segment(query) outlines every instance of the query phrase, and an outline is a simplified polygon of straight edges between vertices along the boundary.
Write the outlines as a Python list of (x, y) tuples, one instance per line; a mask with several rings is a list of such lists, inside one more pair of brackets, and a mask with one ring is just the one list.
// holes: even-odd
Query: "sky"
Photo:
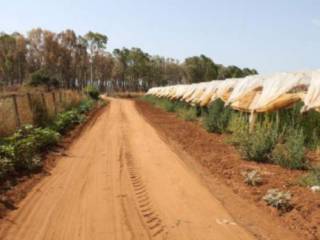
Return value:
[(139, 47), (150, 54), (176, 58), (182, 61), (186, 57), (203, 54), (211, 58), (217, 63), (258, 69), (259, 73), (266, 74), (285, 71), (296, 71), (320, 68), (320, 0), (267, 0), (263, 1), (253, 0), (162, 0), (52, 0), (0, 0), (0, 32), (11, 33), (15, 31), (26, 34), (30, 29), (38, 27), (57, 32), (67, 29), (73, 29), (78, 34), (84, 34), (89, 31), (99, 32), (107, 35), (109, 39), (107, 48), (110, 52), (115, 48), (130, 47)]

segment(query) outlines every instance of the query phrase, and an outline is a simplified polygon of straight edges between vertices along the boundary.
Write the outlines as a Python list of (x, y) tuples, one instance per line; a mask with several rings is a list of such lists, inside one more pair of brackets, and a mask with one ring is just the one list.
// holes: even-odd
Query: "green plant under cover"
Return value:
[(211, 104), (208, 109), (208, 112), (204, 114), (203, 119), (203, 125), (206, 130), (207, 128), (207, 131), (212, 132), (221, 133), (226, 132), (229, 122), (229, 120), (233, 111), (229, 108), (224, 106), (224, 102), (222, 100), (218, 99)]
[(259, 114), (253, 131), (249, 131), (249, 114), (235, 111), (230, 108), (225, 106), (223, 101), (219, 99), (215, 101), (207, 108), (196, 109), (196, 107), (192, 107), (186, 103), (181, 101), (172, 101), (166, 98), (159, 98), (155, 96), (144, 96), (143, 99), (148, 102), (169, 112), (177, 112), (180, 117), (186, 120), (202, 119), (203, 126), (210, 132), (223, 133), (231, 133), (228, 138), (228, 142), (234, 145), (238, 148), (244, 159), (252, 161), (278, 164), (283, 167), (291, 169), (308, 169), (309, 165), (305, 155), (305, 148), (316, 148), (320, 143), (320, 113), (315, 111), (310, 111), (304, 114), (300, 113), (302, 102), (298, 103), (289, 109), (283, 109), (270, 113)]
[(293, 169), (305, 169), (308, 167), (308, 163), (305, 157), (305, 146), (304, 148), (305, 137), (302, 129), (297, 129), (291, 128), (286, 131), (284, 138), (284, 142), (279, 141), (273, 150), (271, 154), (271, 158), (272, 162), (286, 168)]
[(184, 108), (180, 108), (176, 111), (178, 112), (178, 116), (187, 121), (193, 121), (197, 119), (197, 109), (194, 107), (182, 107)]
[(244, 128), (234, 132), (235, 138), (238, 143), (238, 147), (245, 159), (258, 162), (271, 162), (270, 155), (273, 149), (277, 143), (279, 135), (278, 129), (269, 121), (265, 121), (257, 124), (254, 131), (250, 132), (248, 127)]

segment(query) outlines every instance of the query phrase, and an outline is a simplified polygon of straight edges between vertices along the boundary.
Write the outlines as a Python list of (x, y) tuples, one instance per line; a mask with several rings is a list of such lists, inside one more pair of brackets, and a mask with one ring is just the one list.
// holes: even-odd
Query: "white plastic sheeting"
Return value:
[(208, 83), (207, 84), (206, 88), (202, 95), (200, 96), (199, 100), (200, 106), (205, 106), (210, 102), (212, 98), (216, 93), (221, 83), (223, 83), (223, 81), (215, 80)]
[(254, 100), (250, 107), (250, 111), (254, 111), (260, 108), (263, 108), (282, 95), (288, 92), (294, 88), (302, 85), (309, 86), (311, 78), (309, 73), (304, 72), (298, 73), (279, 73), (267, 78), (263, 82), (262, 87), (262, 91), (259, 97)]
[(249, 76), (242, 79), (237, 80), (237, 83), (236, 83), (232, 92), (229, 98), (226, 102), (226, 105), (228, 105), (238, 100), (250, 92), (260, 87), (262, 87), (265, 77), (259, 75), (255, 75), (253, 76)]
[(219, 86), (216, 93), (217, 97), (222, 99), (224, 100), (226, 93), (231, 92), (234, 87), (239, 80), (240, 79), (232, 78), (231, 79), (227, 79), (222, 82)]
[(320, 110), (320, 70), (314, 71), (290, 73), (279, 73), (268, 76), (256, 75), (236, 79), (216, 80), (209, 82), (186, 85), (180, 85), (165, 87), (159, 87), (150, 89), (146, 94), (162, 97), (168, 97), (171, 99), (177, 99), (202, 106), (206, 106), (211, 102), (220, 97), (227, 104), (235, 109), (243, 111), (257, 112), (270, 111), (289, 106), (291, 104), (302, 99), (305, 105), (303, 110), (307, 110), (315, 108)]
[(305, 106), (303, 110), (306, 111), (315, 108), (319, 108), (320, 106), (320, 70), (316, 71), (313, 71), (311, 74), (311, 80), (310, 85), (308, 89), (307, 93), (303, 99)]

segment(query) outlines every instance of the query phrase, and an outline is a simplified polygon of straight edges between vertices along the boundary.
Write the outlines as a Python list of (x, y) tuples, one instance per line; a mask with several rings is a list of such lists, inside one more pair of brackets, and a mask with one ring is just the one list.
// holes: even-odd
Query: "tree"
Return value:
[(99, 53), (99, 51), (106, 49), (108, 38), (107, 36), (99, 33), (95, 33), (91, 31), (89, 31), (84, 37), (84, 38), (87, 42), (87, 45), (89, 49), (90, 57), (90, 64), (91, 68), (90, 72), (90, 76), (91, 83), (93, 80), (93, 59), (95, 55)]
[(209, 80), (217, 79), (218, 75), (218, 69), (217, 67), (212, 60), (204, 55), (199, 55), (201, 56), (196, 56), (185, 59), (185, 61), (183, 65), (184, 67), (187, 80), (191, 83), (200, 82), (211, 81)]
[(50, 88), (54, 85), (64, 88), (83, 89), (89, 85), (93, 85), (101, 90), (132, 91), (145, 90), (153, 86), (210, 81), (214, 79), (221, 79), (243, 77), (257, 73), (255, 69), (246, 68), (242, 69), (234, 65), (226, 66), (216, 64), (208, 57), (203, 55), (186, 58), (182, 64), (175, 59), (151, 55), (139, 48), (129, 48), (115, 49), (112, 54), (106, 51), (108, 37), (100, 33), (89, 32), (83, 36), (77, 36), (73, 30), (68, 29), (59, 33), (55, 33), (41, 28), (31, 29), (26, 37), (18, 33), (8, 34), (0, 32), (0, 85), (4, 86), (20, 84), (31, 80), (33, 85), (43, 84)]

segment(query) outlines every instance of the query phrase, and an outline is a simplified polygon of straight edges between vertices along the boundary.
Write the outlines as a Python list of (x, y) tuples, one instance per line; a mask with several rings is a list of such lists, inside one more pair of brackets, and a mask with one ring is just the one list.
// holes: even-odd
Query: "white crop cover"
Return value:
[[(223, 80), (215, 80), (210, 82), (178, 85), (172, 86), (151, 88), (146, 94), (161, 97), (169, 97), (172, 99), (178, 99), (203, 106), (205, 106), (219, 97), (224, 101), (226, 105), (233, 107), (233, 103), (240, 102), (243, 98), (249, 94), (251, 96), (248, 109), (243, 110), (254, 112), (255, 111), (263, 111), (264, 108), (270, 104), (274, 104), (277, 100), (284, 96), (290, 98), (291, 95), (295, 97), (293, 101), (302, 100), (305, 104), (303, 111), (314, 109), (320, 110), (320, 70), (311, 71), (288, 73), (280, 73), (267, 76), (261, 75), (254, 75), (243, 78), (235, 78)], [(286, 98), (282, 98), (282, 101), (286, 101)]]

